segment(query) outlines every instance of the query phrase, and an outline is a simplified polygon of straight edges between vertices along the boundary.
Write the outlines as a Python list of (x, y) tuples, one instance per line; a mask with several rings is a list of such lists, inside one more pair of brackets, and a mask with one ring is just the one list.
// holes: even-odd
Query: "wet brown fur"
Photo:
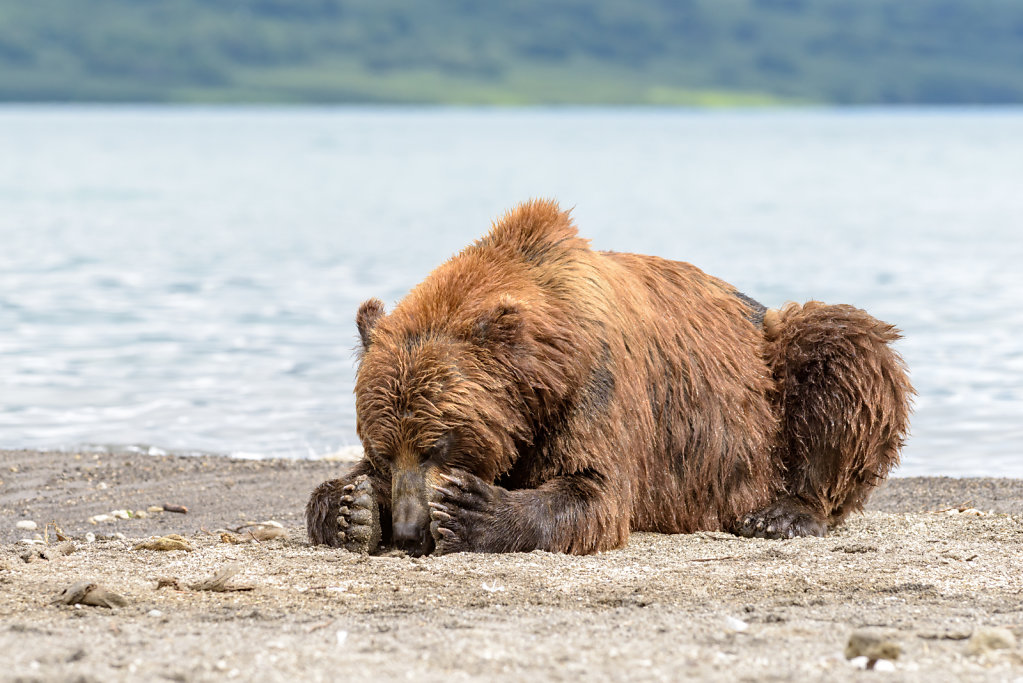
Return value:
[[(592, 250), (554, 201), (530, 201), (509, 212), (481, 239), (435, 270), (387, 315), (377, 299), (364, 303), (357, 317), (363, 348), (356, 382), (357, 428), (367, 455), (347, 477), (320, 485), (307, 506), (307, 524), (312, 541), (337, 545), (337, 497), (345, 482), (362, 473), (371, 477), (388, 539), (393, 500), (400, 498), (402, 523), (420, 525), (429, 515), (427, 490), (445, 483), (440, 474), (470, 473), (481, 480), (461, 511), (444, 502), (462, 536), (443, 547), (447, 550), (511, 551), (541, 549), (582, 554), (621, 547), (632, 530), (672, 533), (735, 528), (742, 517), (789, 496), (833, 524), (860, 507), (872, 488), (896, 465), (906, 432), (911, 389), (900, 358), (888, 345), (899, 337), (895, 329), (854, 308), (811, 303), (768, 312), (762, 329), (751, 321), (750, 308), (733, 287), (689, 264), (654, 257)], [(432, 550), (434, 538), (422, 538), (423, 552)]]

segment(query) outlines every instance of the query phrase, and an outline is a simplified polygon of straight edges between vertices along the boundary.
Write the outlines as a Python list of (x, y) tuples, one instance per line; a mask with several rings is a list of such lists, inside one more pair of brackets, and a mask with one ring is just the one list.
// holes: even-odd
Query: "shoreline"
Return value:
[[(304, 525), (304, 507), (309, 493), (323, 481), (340, 475), (356, 461), (349, 452), (314, 460), (232, 458), (224, 455), (150, 454), (126, 451), (92, 452), (17, 450), (0, 450), (0, 542), (13, 543), (25, 536), (14, 528), (16, 520), (32, 519), (39, 525), (56, 520), (67, 533), (80, 534), (96, 530), (88, 518), (118, 510), (144, 510), (153, 505), (184, 505), (190, 512), (181, 518), (158, 516), (148, 519), (133, 519), (117, 531), (143, 536), (172, 531), (180, 525), (215, 528), (237, 518), (272, 518), (296, 529)], [(972, 507), (989, 513), (1023, 514), (1023, 479), (996, 477), (892, 477), (880, 486), (869, 499), (865, 510), (890, 513), (921, 513), (949, 507)]]
[[(319, 483), (342, 472), (349, 464), (320, 460), (236, 460), (227, 457), (0, 451), (0, 651), (5, 652), (2, 680), (289, 679), (329, 680), (341, 675), (376, 680), (655, 680), (732, 678), (857, 680), (867, 675), (842, 653), (852, 633), (867, 628), (884, 634), (902, 650), (891, 666), (896, 680), (1006, 680), (1023, 679), (1023, 479), (926, 477), (891, 478), (871, 499), (865, 511), (825, 538), (766, 541), (710, 532), (687, 535), (634, 534), (625, 549), (584, 557), (531, 553), (410, 558), (394, 554), (369, 558), (307, 544), (302, 514), (306, 496)], [(62, 588), (86, 580), (123, 595), (124, 607), (55, 606), (48, 603)], [(282, 537), (238, 544), (222, 541), (220, 531), (268, 519), (283, 525)], [(993, 626), (1010, 630), (1015, 646), (974, 652), (970, 635)], [(194, 550), (161, 552), (134, 549), (140, 539), (171, 533), (183, 535)], [(231, 564), (240, 571), (227, 584), (252, 590), (213, 592), (187, 588)], [(42, 530), (54, 521), (71, 541), (38, 545), (17, 542)], [(188, 513), (154, 512), (126, 519), (94, 520), (117, 510), (142, 511), (166, 504), (188, 507)], [(15, 526), (30, 519), (39, 527), (33, 532)], [(161, 577), (178, 580), (169, 588), (156, 588)]]

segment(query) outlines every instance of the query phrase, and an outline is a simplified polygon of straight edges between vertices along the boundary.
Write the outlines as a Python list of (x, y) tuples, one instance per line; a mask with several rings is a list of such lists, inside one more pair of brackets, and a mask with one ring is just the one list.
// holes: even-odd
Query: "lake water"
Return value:
[(356, 306), (371, 295), (393, 303), (440, 262), (487, 230), (490, 220), (525, 197), (552, 196), (573, 207), (577, 225), (597, 248), (642, 252), (689, 261), (769, 305), (812, 298), (856, 304), (905, 330), (901, 347), (920, 395), (900, 474), (1023, 475), (1023, 110), (904, 110), (713, 112), (674, 110), (506, 110), (319, 108), (7, 107), (0, 108), (0, 447), (69, 448), (88, 444), (304, 458), (322, 456), (355, 444), (353, 389)]

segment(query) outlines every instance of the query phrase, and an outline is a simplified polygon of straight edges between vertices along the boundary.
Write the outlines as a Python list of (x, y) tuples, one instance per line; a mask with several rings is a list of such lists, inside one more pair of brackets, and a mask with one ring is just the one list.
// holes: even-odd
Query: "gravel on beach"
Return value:
[(894, 478), (874, 495), (867, 510), (828, 537), (765, 542), (712, 531), (688, 535), (635, 534), (624, 549), (581, 558), (544, 552), (411, 558), (397, 554), (369, 557), (307, 544), (301, 518), (306, 496), (318, 482), (342, 472), (347, 463), (323, 461), (234, 460), (226, 457), (0, 451), (0, 680), (424, 680), (661, 680), (729, 678), (739, 680), (1023, 680), (1023, 479)]

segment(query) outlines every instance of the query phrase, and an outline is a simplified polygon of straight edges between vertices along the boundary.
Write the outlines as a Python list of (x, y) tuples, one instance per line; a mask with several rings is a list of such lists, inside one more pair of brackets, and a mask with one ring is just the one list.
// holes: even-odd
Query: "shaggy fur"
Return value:
[(768, 537), (819, 534), (861, 506), (873, 487), (896, 465), (907, 428), (911, 389), (901, 358), (889, 347), (899, 333), (856, 308), (815, 303), (768, 311), (730, 285), (688, 264), (653, 257), (591, 250), (555, 202), (531, 200), (505, 215), (486, 236), (435, 270), (387, 315), (378, 299), (364, 303), (356, 316), (362, 345), (356, 384), (357, 429), (367, 455), (346, 477), (320, 485), (307, 506), (307, 527), (313, 542), (348, 546), (347, 539), (373, 536), (350, 495), (356, 482), (365, 482), (363, 500), (375, 501), (380, 543), (418, 554), (431, 552), (549, 550), (581, 554), (621, 547), (632, 530), (672, 533), (722, 529)]

